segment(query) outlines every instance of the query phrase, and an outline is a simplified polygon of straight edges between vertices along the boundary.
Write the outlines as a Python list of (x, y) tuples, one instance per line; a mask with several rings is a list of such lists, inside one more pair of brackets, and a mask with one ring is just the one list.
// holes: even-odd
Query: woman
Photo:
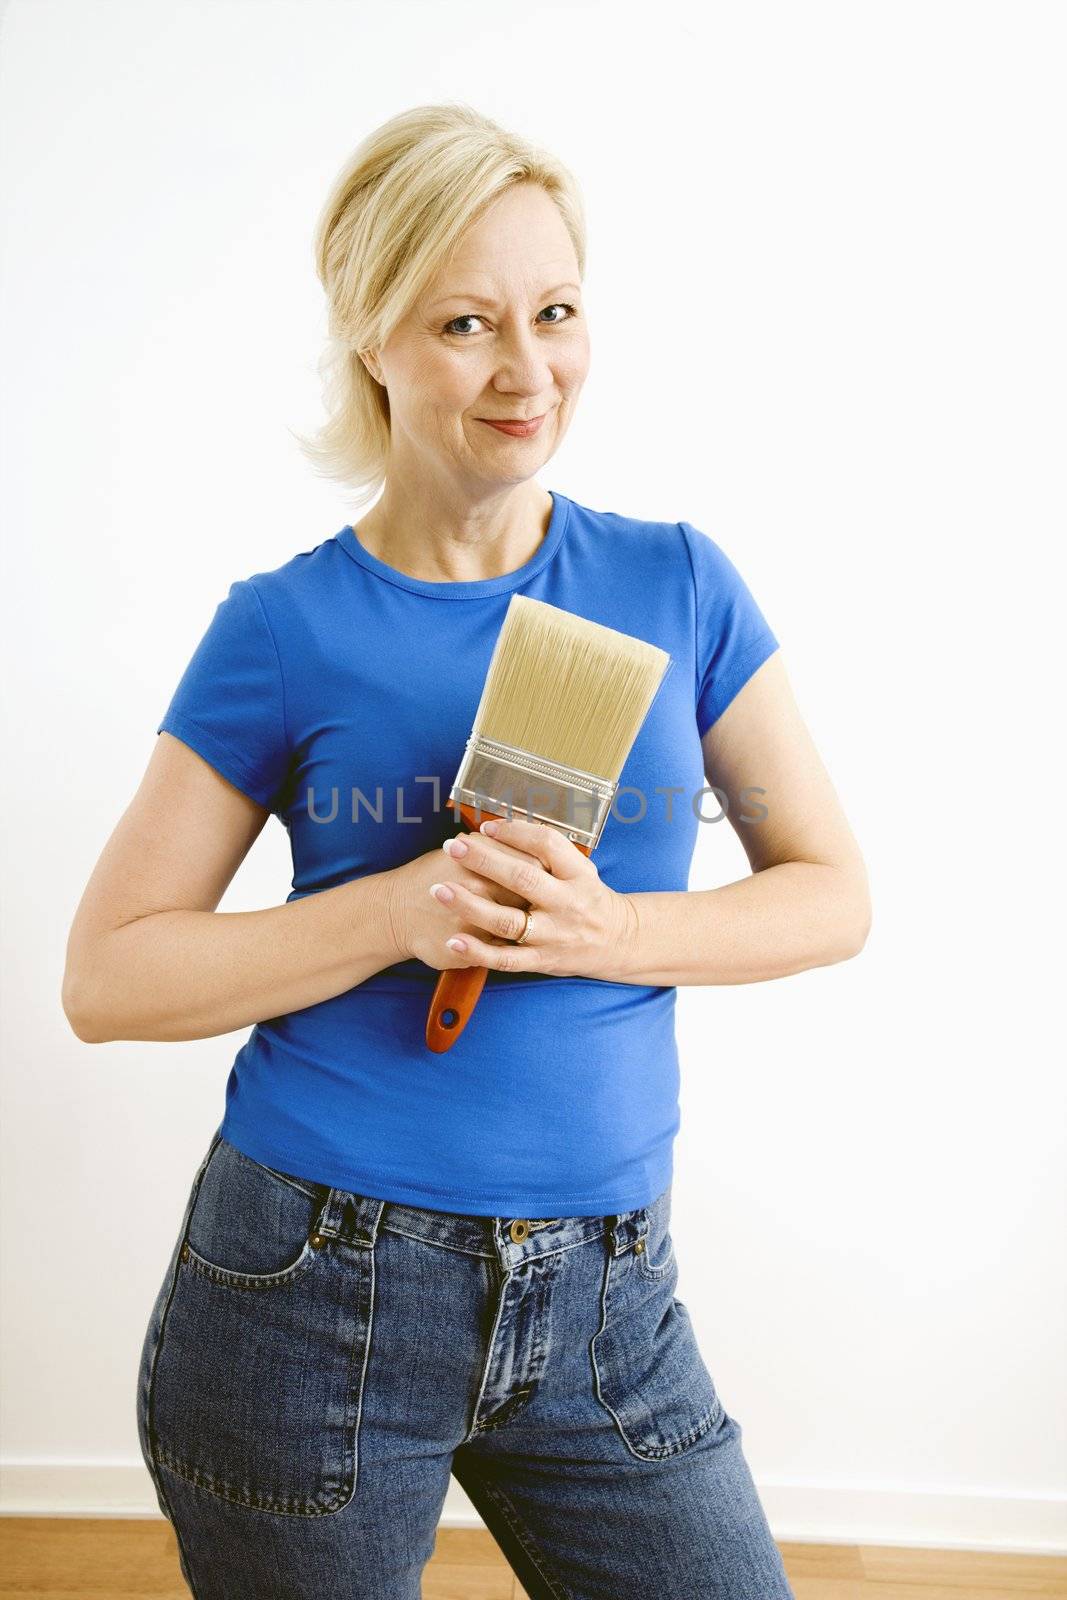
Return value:
[[(380, 497), (365, 517), (276, 568), (232, 583), (179, 682), (142, 784), (93, 873), (70, 935), (63, 1005), (81, 1039), (197, 1039), (253, 1026), (230, 1071), (224, 1116), (198, 1169), (144, 1342), (136, 1401), (141, 1446), (192, 1592), (203, 1599), (417, 1597), (451, 1472), (466, 1489), (530, 1596), (641, 1597), (656, 1583), (673, 1594), (774, 1600), (791, 1592), (730, 1416), (716, 1390), (682, 1300), (668, 1223), (679, 1079), (672, 1018), (677, 984), (753, 982), (848, 958), (864, 945), (869, 914), (863, 862), (788, 689), (774, 635), (730, 559), (691, 523), (640, 521), (583, 506), (535, 480), (566, 434), (589, 366), (582, 209), (574, 180), (551, 158), (465, 107), (435, 105), (397, 116), (363, 143), (338, 179), (320, 220), (316, 259), (331, 311), (330, 421), (309, 452), (334, 475)], [(519, 815), (457, 847), (449, 796), (509, 597), (521, 591), (668, 649), (673, 663), (626, 762), (619, 802), (591, 859), (557, 830)], [(294, 886), (284, 905), (235, 915), (214, 908), (272, 811), (291, 834)], [(688, 893), (688, 864), (711, 775), (755, 871), (741, 883)], [(426, 1008), (441, 969), (477, 964), (489, 970), (476, 1015), (446, 1054), (425, 1048)]]

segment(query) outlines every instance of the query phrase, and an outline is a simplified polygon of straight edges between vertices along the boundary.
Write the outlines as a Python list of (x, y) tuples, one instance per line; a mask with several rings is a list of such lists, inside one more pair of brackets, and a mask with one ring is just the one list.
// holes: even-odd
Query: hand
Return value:
[(526, 901), (501, 886), (477, 875), (440, 848), (435, 848), (388, 872), (388, 917), (397, 962), (414, 958), (437, 970), (473, 965), (468, 956), (454, 952), (446, 944), (447, 939), (462, 929), (454, 910), (440, 903), (429, 891), (432, 883), (447, 883), (451, 888), (461, 884), (503, 907), (523, 906)]
[[(633, 900), (601, 882), (595, 863), (559, 830), (547, 824), (514, 817), (492, 820), (493, 838), (482, 832), (459, 836), (468, 849), (458, 859), (447, 854), (455, 840), (446, 841), (443, 853), (452, 866), (459, 859), (466, 870), (447, 879), (451, 894), (446, 913), (453, 923), (445, 937), (457, 936), (464, 944), (456, 964), (481, 966), (507, 972), (531, 971), (560, 976), (607, 978), (618, 968), (619, 949), (637, 937), (637, 911)], [(515, 945), (525, 926), (524, 904), (534, 916), (528, 942)]]

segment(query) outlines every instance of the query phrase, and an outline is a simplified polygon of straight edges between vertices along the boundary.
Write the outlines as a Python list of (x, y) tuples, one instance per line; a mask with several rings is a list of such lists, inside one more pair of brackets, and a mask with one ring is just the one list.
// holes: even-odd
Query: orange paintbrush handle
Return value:
[(449, 969), (440, 973), (434, 992), (427, 1020), (425, 1038), (429, 1048), (438, 1053), (448, 1050), (462, 1031), (473, 1012), (484, 986), (488, 969), (479, 965), (466, 968)]
[[(456, 1040), (470, 1018), (484, 986), (488, 968), (477, 966), (464, 968), (449, 968), (439, 974), (428, 1013), (425, 1036), (427, 1046), (438, 1054), (446, 1051)], [(477, 832), (481, 822), (496, 814), (483, 809), (479, 810), (461, 801), (458, 808), (462, 820), (470, 832)]]
[[(437, 981), (428, 1014), (425, 1035), (427, 1046), (438, 1054), (446, 1051), (457, 1039), (471, 1016), (483, 989), (488, 969), (479, 965), (463, 968), (451, 968), (441, 972)], [(484, 810), (478, 811), (461, 801), (459, 808), (462, 819), (470, 831), (477, 832), (482, 822), (495, 814)], [(588, 846), (576, 843), (576, 847), (588, 856), (592, 853)]]

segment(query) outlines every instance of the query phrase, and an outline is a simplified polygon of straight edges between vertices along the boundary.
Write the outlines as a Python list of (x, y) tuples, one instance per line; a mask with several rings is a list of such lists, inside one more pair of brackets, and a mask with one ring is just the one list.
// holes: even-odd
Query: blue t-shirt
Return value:
[[(463, 830), (448, 801), (510, 597), (517, 591), (655, 644), (670, 653), (670, 666), (629, 755), (594, 857), (602, 881), (619, 892), (686, 891), (697, 827), (721, 814), (704, 774), (700, 739), (778, 643), (737, 569), (712, 538), (685, 522), (645, 521), (593, 510), (554, 491), (549, 531), (529, 561), (511, 573), (477, 581), (429, 582), (405, 575), (365, 550), (350, 525), (274, 569), (233, 583), (199, 642), (159, 726), (189, 745), (236, 787), (279, 817), (290, 835), (294, 875), (288, 901), (408, 862)], [(423, 1033), (438, 970), (414, 958), (391, 966), (332, 999), (257, 1023), (231, 1065), (222, 1134), (253, 1159), (312, 1181), (414, 1206), (479, 1215), (537, 1217), (613, 1214), (650, 1204), (671, 1182), (673, 1141), (680, 1123), (674, 987), (490, 970), (473, 1017), (448, 1051), (430, 1052)]]

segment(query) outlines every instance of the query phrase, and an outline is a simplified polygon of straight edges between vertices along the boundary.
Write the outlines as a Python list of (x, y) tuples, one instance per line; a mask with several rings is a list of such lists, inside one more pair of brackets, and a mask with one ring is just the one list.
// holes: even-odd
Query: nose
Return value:
[[(498, 350), (498, 365), (494, 380), (494, 387), (511, 395), (533, 398), (551, 393), (554, 387), (552, 367), (543, 344), (534, 330), (523, 327), (511, 329), (503, 335)], [(546, 402), (545, 411), (550, 408)]]

